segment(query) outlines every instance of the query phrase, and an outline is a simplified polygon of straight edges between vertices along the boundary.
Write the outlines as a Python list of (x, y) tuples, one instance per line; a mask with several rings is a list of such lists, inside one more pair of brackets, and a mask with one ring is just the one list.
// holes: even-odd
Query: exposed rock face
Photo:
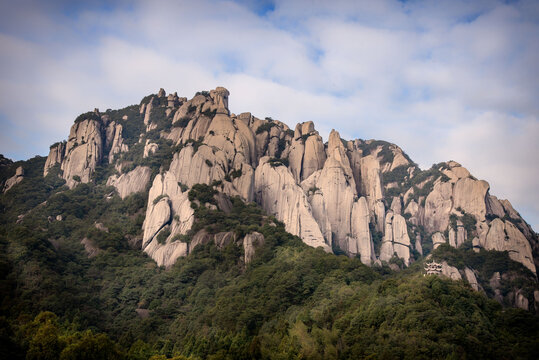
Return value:
[(255, 177), (256, 199), (262, 206), (266, 212), (276, 216), (276, 218), (285, 223), (287, 231), (302, 238), (304, 242), (311, 246), (316, 247), (320, 246), (327, 251), (331, 251), (330, 246), (326, 242), (321, 230), (313, 216), (306, 196), (301, 187), (298, 186), (289, 170), (284, 166), (279, 166), (273, 167), (268, 162), (269, 158), (265, 157), (260, 160), (260, 163), (255, 172)]
[[(157, 262), (158, 266), (169, 266), (173, 264), (178, 257), (187, 255), (188, 251), (188, 244), (177, 240), (177, 235), (185, 234), (190, 230), (194, 220), (194, 213), (186, 192), (182, 192), (177, 180), (172, 172), (167, 172), (163, 174), (156, 176), (149, 193), (147, 210), (144, 225), (144, 232), (142, 244), (142, 249)], [(161, 244), (158, 238), (161, 231), (168, 231), (169, 234)]]
[(125, 174), (120, 175), (119, 177), (116, 175), (111, 176), (107, 181), (107, 186), (114, 186), (118, 192), (122, 200), (131, 194), (144, 191), (145, 190), (150, 179), (151, 173), (151, 169), (148, 167), (138, 166), (133, 170)]
[(410, 262), (410, 241), (405, 220), (401, 215), (395, 214), (391, 211), (387, 212), (385, 220), (385, 230), (380, 253), (380, 260), (384, 261), (388, 261), (395, 255), (403, 260), (407, 267)]
[(145, 111), (144, 124), (148, 126), (149, 126), (150, 122), (150, 118), (154, 100), (154, 97), (152, 97), (149, 102), (145, 107)]
[(244, 256), (244, 260), (246, 264), (250, 263), (254, 257), (256, 248), (264, 244), (264, 237), (261, 233), (253, 232), (254, 233), (247, 234), (243, 240)]
[(228, 105), (228, 101), (229, 91), (223, 87), (218, 87), (214, 90), (210, 91), (210, 95), (216, 105), (217, 109), (217, 113), (220, 114), (229, 115)]
[(475, 291), (479, 291), (479, 284), (476, 277), (474, 272), (470, 269), (467, 266), (464, 271), (465, 271), (465, 276), (467, 280), (470, 285)]
[(101, 251), (91, 240), (86, 237), (84, 237), (81, 241), (81, 243), (84, 247), (84, 249), (88, 257), (88, 258), (92, 258), (98, 255)]
[(311, 121), (295, 125), (296, 129), (294, 133), (294, 138), (290, 147), (289, 158), (290, 169), (295, 179), (298, 183), (306, 179), (312, 174), (323, 167), (326, 160), (326, 155), (323, 142), (317, 131), (315, 131), (313, 122)]
[(146, 158), (153, 154), (158, 150), (159, 146), (159, 145), (155, 143), (151, 143), (149, 139), (147, 139), (145, 145), (143, 153), (143, 158)]
[(382, 189), (380, 175), (380, 166), (378, 161), (373, 155), (368, 155), (368, 156), (361, 158), (361, 187), (362, 193), (366, 196), (370, 211), (374, 211), (375, 205), (376, 202), (383, 199)]
[(109, 163), (113, 163), (116, 154), (123, 152), (127, 152), (129, 148), (128, 149), (128, 145), (124, 144), (124, 140), (122, 134), (123, 128), (121, 124), (116, 124), (115, 122), (111, 122), (107, 127), (106, 136), (106, 147), (110, 149), (108, 159), (109, 157)]
[(44, 167), (44, 176), (48, 176), (47, 175), (49, 171), (53, 166), (57, 164), (61, 164), (64, 158), (66, 142), (59, 142), (51, 147)]
[(65, 150), (65, 158), (62, 163), (63, 177), (66, 181), (66, 185), (71, 188), (80, 182), (83, 183), (88, 183), (91, 179), (96, 167), (102, 161), (104, 143), (102, 135), (102, 122), (92, 119), (88, 119), (76, 123), (72, 126)]
[(4, 193), (11, 189), (13, 186), (19, 183), (23, 180), (24, 176), (24, 171), (23, 169), (20, 165), (16, 170), (16, 171), (15, 175), (6, 180), (3, 191)]
[(448, 265), (446, 261), (442, 262), (442, 274), (447, 277), (453, 280), (459, 280), (463, 279), (457, 268), (449, 265)]
[[(409, 226), (416, 251), (422, 252), (421, 235), (424, 227), (426, 239), (432, 236), (434, 249), (447, 241), (451, 246), (458, 247), (472, 238), (475, 251), (481, 248), (509, 251), (511, 258), (535, 272), (533, 254), (539, 253), (539, 242), (535, 233), (506, 200), (500, 200), (489, 194), (489, 183), (474, 179), (469, 171), (454, 161), (441, 164), (427, 173), (421, 171), (396, 145), (368, 140), (344, 141), (334, 129), (325, 144), (311, 121), (297, 124), (294, 131), (278, 120), (261, 120), (249, 113), (231, 114), (228, 108), (228, 90), (219, 87), (212, 91), (199, 93), (189, 100), (163, 90), (141, 105), (138, 114), (131, 121), (138, 121), (143, 116), (146, 129), (139, 137), (139, 143), (131, 147), (139, 150), (119, 159), (121, 153), (130, 151), (123, 136), (130, 123), (117, 123), (110, 114), (100, 115), (97, 110), (72, 126), (68, 141), (51, 147), (43, 172), (46, 176), (55, 164), (61, 164), (64, 178), (70, 188), (81, 182), (90, 182), (97, 166), (108, 166), (107, 162), (119, 171), (126, 166), (143, 163), (158, 150), (164, 154), (168, 146), (159, 149), (153, 133), (147, 134), (151, 129), (158, 129), (160, 138), (174, 142), (172, 161), (166, 172), (167, 161), (153, 182), (149, 196), (143, 238), (139, 246), (161, 265), (169, 266), (180, 256), (188, 254), (196, 245), (213, 241), (220, 248), (232, 243), (244, 247), (246, 264), (253, 258), (255, 242), (264, 241), (254, 233), (241, 240), (231, 233), (209, 234), (200, 231), (191, 240), (190, 245), (179, 240), (193, 225), (193, 213), (185, 189), (199, 183), (220, 183), (216, 198), (221, 209), (229, 212), (232, 205), (227, 196), (239, 196), (245, 201), (255, 201), (284, 223), (288, 231), (299, 236), (309, 245), (322, 247), (329, 252), (338, 248), (350, 256), (359, 256), (364, 264), (389, 260), (396, 255), (408, 265), (411, 260)], [(139, 166), (129, 173), (108, 178), (107, 184), (115, 187), (122, 198), (146, 189), (151, 175), (151, 168)], [(371, 236), (372, 227), (384, 236), (378, 260)], [(475, 288), (473, 269), (462, 273)], [(446, 269), (450, 277), (457, 278), (454, 271)], [(393, 195), (384, 199), (384, 191)], [(139, 154), (141, 144), (145, 144), (143, 152)], [(424, 177), (414, 178), (419, 173)]]
[(439, 232), (437, 232), (432, 235), (433, 249), (435, 249), (441, 245), (441, 244), (445, 244), (446, 242), (445, 238), (443, 234)]
[(454, 187), (453, 192), (454, 208), (462, 208), (466, 213), (474, 215), (478, 221), (485, 220), (486, 210), (485, 198), (490, 185), (485, 181), (480, 181), (469, 178), (462, 178), (457, 181)]
[(521, 263), (534, 273), (536, 273), (536, 268), (533, 259), (531, 247), (529, 242), (521, 232), (510, 222), (496, 218), (491, 223), (486, 237), (481, 244), (486, 250), (508, 251), (510, 258)]
[(444, 231), (447, 227), (449, 223), (449, 215), (452, 208), (452, 185), (449, 183), (438, 182), (434, 187), (431, 193), (427, 197), (425, 203), (424, 219), (423, 222), (426, 230), (430, 232), (440, 231)]

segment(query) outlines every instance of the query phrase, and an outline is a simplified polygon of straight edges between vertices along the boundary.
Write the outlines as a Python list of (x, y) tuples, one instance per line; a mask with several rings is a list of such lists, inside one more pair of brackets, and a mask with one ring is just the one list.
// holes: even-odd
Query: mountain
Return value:
[(490, 194), (488, 182), (477, 179), (455, 161), (442, 162), (422, 171), (397, 145), (377, 140), (345, 140), (333, 129), (326, 144), (311, 121), (297, 124), (293, 130), (279, 120), (257, 118), (250, 113), (230, 114), (227, 89), (198, 92), (191, 100), (162, 90), (125, 109), (82, 113), (72, 126), (67, 140), (51, 145), (48, 157), (16, 162), (0, 157), (2, 246), (3, 344), (11, 356), (39, 357), (37, 349), (52, 349), (53, 356), (76, 357), (97, 343), (108, 344), (94, 356), (141, 358), (179, 355), (206, 358), (276, 358), (296, 356), (308, 358), (407, 357), (534, 357), (539, 349), (539, 288), (536, 269), (539, 264), (539, 237), (507, 200), (501, 200)]

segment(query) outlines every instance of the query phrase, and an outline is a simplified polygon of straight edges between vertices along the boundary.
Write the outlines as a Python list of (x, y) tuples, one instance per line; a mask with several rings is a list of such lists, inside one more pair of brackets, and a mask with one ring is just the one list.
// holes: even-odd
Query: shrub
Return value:
[(158, 196), (153, 200), (153, 204), (156, 205), (161, 199), (166, 198), (169, 196), (165, 194), (162, 194)]
[(165, 227), (167, 228), (162, 229), (157, 236), (157, 240), (159, 244), (163, 244), (165, 243), (167, 238), (170, 236), (171, 232), (169, 227)]
[(264, 123), (257, 128), (256, 133), (257, 135), (262, 133), (266, 131), (269, 133), (271, 129), (271, 128), (277, 126), (277, 125), (270, 120), (269, 122)]

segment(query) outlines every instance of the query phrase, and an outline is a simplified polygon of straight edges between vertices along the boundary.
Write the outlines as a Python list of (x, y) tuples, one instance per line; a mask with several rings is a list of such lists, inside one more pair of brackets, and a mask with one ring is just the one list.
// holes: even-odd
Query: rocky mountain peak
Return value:
[[(72, 127), (67, 141), (52, 146), (43, 171), (46, 176), (52, 167), (58, 165), (69, 188), (94, 181), (97, 169), (108, 165), (112, 170), (105, 183), (115, 187), (122, 198), (150, 187), (141, 248), (160, 264), (169, 266), (192, 251), (193, 246), (178, 240), (190, 233), (195, 220), (188, 191), (198, 184), (211, 185), (224, 197), (239, 197), (246, 202), (256, 202), (266, 212), (284, 223), (287, 231), (298, 236), (308, 245), (358, 258), (367, 265), (399, 260), (407, 267), (426, 251), (444, 244), (457, 248), (464, 246), (488, 250), (507, 251), (512, 259), (522, 264), (535, 274), (538, 248), (537, 235), (506, 200), (500, 200), (489, 194), (489, 184), (472, 176), (468, 170), (455, 161), (437, 164), (428, 170), (422, 170), (396, 145), (376, 140), (344, 141), (336, 129), (331, 131), (326, 145), (311, 121), (298, 123), (293, 131), (283, 122), (270, 118), (260, 119), (250, 113), (231, 114), (228, 107), (229, 91), (223, 87), (200, 92), (190, 99), (160, 90), (157, 95), (150, 95), (128, 114), (112, 112), (82, 114)], [(252, 244), (264, 241), (258, 235), (241, 240), (252, 257)], [(222, 241), (221, 237), (212, 240), (200, 233), (199, 241)], [(227, 208), (221, 197), (218, 203)]]

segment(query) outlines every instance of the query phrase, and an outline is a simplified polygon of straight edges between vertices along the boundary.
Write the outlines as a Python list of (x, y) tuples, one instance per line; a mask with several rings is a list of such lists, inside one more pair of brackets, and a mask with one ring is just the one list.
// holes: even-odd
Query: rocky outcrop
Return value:
[(106, 148), (110, 149), (108, 157), (109, 163), (113, 163), (116, 155), (129, 150), (128, 144), (125, 144), (122, 135), (123, 128), (121, 124), (116, 124), (115, 122), (111, 122), (107, 127), (106, 134)]
[(159, 149), (159, 145), (155, 143), (150, 142), (150, 141), (151, 140), (147, 139), (144, 147), (143, 154), (143, 158), (146, 158), (153, 154)]
[[(191, 240), (190, 245), (182, 241), (193, 222), (193, 213), (185, 189), (199, 183), (218, 184), (217, 202), (223, 211), (230, 211), (232, 207), (229, 196), (240, 196), (245, 202), (255, 201), (268, 212), (284, 222), (288, 231), (301, 237), (305, 243), (315, 247), (322, 246), (328, 253), (337, 248), (352, 257), (359, 256), (364, 264), (373, 264), (377, 259), (371, 237), (371, 228), (384, 235), (378, 260), (388, 261), (396, 255), (408, 266), (411, 260), (408, 225), (414, 233), (414, 248), (421, 254), (423, 245), (419, 233), (432, 238), (434, 249), (446, 242), (457, 248), (471, 239), (475, 250), (482, 248), (509, 252), (512, 259), (520, 262), (535, 272), (532, 250), (539, 253), (538, 237), (508, 202), (490, 195), (488, 183), (474, 178), (469, 171), (454, 161), (440, 164), (435, 168), (423, 173), (396, 145), (370, 140), (344, 140), (332, 129), (326, 145), (310, 121), (297, 124), (293, 132), (282, 122), (268, 118), (261, 120), (249, 113), (231, 114), (228, 107), (229, 90), (219, 87), (209, 92), (200, 92), (189, 100), (161, 91), (144, 100), (134, 120), (131, 115), (118, 120), (111, 112), (101, 115), (97, 110), (79, 118), (71, 129), (68, 141), (51, 147), (43, 172), (46, 176), (52, 167), (59, 163), (69, 187), (91, 180), (97, 167), (110, 163), (119, 171), (135, 164), (155, 162), (144, 160), (159, 150), (160, 157), (173, 148), (172, 161), (167, 169), (168, 161), (164, 162), (151, 187), (141, 247), (160, 265), (169, 266), (180, 256), (188, 254), (196, 245), (213, 241), (219, 248), (233, 243), (244, 247), (246, 264), (252, 259), (254, 243), (260, 240), (255, 233), (239, 240), (231, 233), (208, 234), (200, 231)], [(125, 174), (111, 176), (106, 183), (115, 187), (122, 198), (146, 189), (151, 177), (150, 168), (140, 166)], [(128, 147), (123, 136), (133, 121), (138, 121), (142, 116), (146, 127), (137, 143)], [(473, 270), (461, 272), (474, 288)], [(119, 161), (119, 154), (131, 151)]]
[(255, 172), (255, 199), (264, 209), (269, 214), (276, 216), (277, 219), (284, 222), (287, 231), (302, 238), (305, 243), (314, 247), (322, 247), (327, 251), (331, 251), (329, 244), (325, 240), (321, 230), (312, 214), (310, 205), (304, 192), (301, 187), (297, 185), (291, 173), (287, 167), (283, 166), (273, 166), (268, 162), (270, 157), (263, 157)]
[(150, 179), (151, 173), (151, 168), (143, 166), (138, 166), (133, 170), (125, 174), (120, 175), (119, 177), (116, 175), (111, 176), (107, 181), (107, 186), (114, 186), (122, 199), (134, 193), (141, 192), (145, 190), (147, 186)]
[(442, 261), (442, 275), (446, 276), (452, 280), (461, 280), (462, 278), (461, 274), (460, 273), (457, 268), (452, 266), (448, 265), (446, 261)]
[(255, 255), (256, 248), (263, 245), (265, 240), (264, 236), (261, 233), (255, 232), (248, 234), (244, 237), (243, 241), (244, 255), (244, 262), (247, 264), (251, 262)]
[(375, 205), (377, 201), (381, 201), (383, 198), (382, 188), (380, 174), (380, 166), (378, 161), (373, 155), (369, 155), (361, 158), (361, 193), (365, 195), (368, 203), (370, 211), (374, 211)]
[(101, 121), (91, 119), (87, 119), (75, 123), (71, 128), (69, 138), (66, 144), (65, 154), (65, 158), (61, 166), (63, 173), (63, 177), (66, 181), (66, 185), (71, 188), (80, 183), (88, 183), (91, 179), (96, 167), (102, 161), (104, 143), (102, 133), (102, 125)]
[(534, 273), (536, 273), (536, 268), (533, 259), (531, 247), (529, 242), (526, 238), (515, 225), (508, 221), (504, 221), (496, 217), (491, 223), (487, 235), (481, 242), (481, 246), (488, 250), (508, 251), (510, 258), (521, 263)]
[(486, 207), (485, 198), (489, 189), (489, 185), (486, 181), (474, 180), (470, 178), (461, 178), (455, 183), (453, 191), (454, 208), (460, 208), (467, 213), (473, 215), (478, 221), (482, 221), (485, 219), (486, 211)]
[[(188, 249), (188, 244), (178, 240), (179, 236), (185, 234), (190, 230), (194, 220), (194, 212), (190, 205), (187, 193), (182, 191), (174, 174), (169, 171), (163, 174), (157, 175), (149, 192), (146, 216), (143, 227), (144, 234), (141, 248), (161, 266), (169, 266), (173, 264), (178, 257), (187, 255)], [(158, 235), (163, 232), (163, 237)]]
[(297, 124), (294, 134), (294, 138), (291, 144), (288, 158), (289, 160), (289, 167), (295, 179), (298, 183), (306, 179), (312, 174), (323, 167), (326, 160), (326, 155), (323, 142), (317, 131), (315, 131), (313, 121)]
[(446, 242), (446, 240), (443, 234), (439, 232), (437, 232), (432, 235), (433, 249), (434, 250), (440, 246), (441, 244), (445, 244)]
[(466, 267), (464, 270), (466, 279), (470, 285), (475, 291), (479, 291), (480, 289), (480, 287), (474, 272), (470, 268)]
[(384, 261), (388, 261), (395, 255), (399, 258), (403, 259), (406, 266), (408, 266), (410, 262), (410, 241), (405, 220), (401, 215), (395, 214), (391, 211), (388, 211), (385, 218), (385, 230), (380, 253), (380, 260)]
[(7, 179), (4, 185), (3, 191), (4, 193), (11, 189), (13, 186), (19, 183), (23, 180), (24, 176), (24, 171), (23, 169), (20, 165), (16, 170), (15, 175)]
[(57, 164), (61, 164), (64, 158), (66, 142), (59, 142), (50, 147), (50, 149), (49, 154), (45, 163), (44, 170), (44, 176), (47, 176), (48, 173), (51, 168)]
[(449, 222), (449, 215), (453, 205), (452, 200), (453, 193), (451, 183), (445, 182), (439, 182), (434, 185), (432, 192), (430, 192), (425, 201), (425, 208), (423, 218), (423, 225), (428, 232), (444, 231), (447, 229)]

